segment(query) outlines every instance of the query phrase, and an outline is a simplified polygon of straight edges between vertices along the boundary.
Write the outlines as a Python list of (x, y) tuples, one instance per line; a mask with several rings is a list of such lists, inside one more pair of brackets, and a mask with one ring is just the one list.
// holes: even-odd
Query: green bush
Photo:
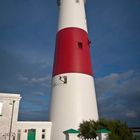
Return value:
[(106, 129), (111, 131), (111, 133), (109, 135), (109, 140), (136, 140), (136, 138), (134, 138), (132, 131), (129, 129), (127, 124), (122, 122), (118, 120), (112, 120), (100, 119), (99, 121), (95, 122), (94, 120), (84, 121), (80, 124), (79, 129), (80, 132), (79, 137), (88, 138), (95, 138), (97, 136), (96, 133), (97, 130), (105, 128)]

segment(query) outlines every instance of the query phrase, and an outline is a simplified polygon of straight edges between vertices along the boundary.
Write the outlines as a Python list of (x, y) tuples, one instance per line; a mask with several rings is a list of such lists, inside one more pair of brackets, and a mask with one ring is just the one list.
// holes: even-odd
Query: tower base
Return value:
[(77, 73), (66, 73), (64, 74), (60, 74), (56, 76), (53, 77), (52, 86), (52, 97), (51, 108), (50, 119), (52, 122), (52, 139), (50, 140), (65, 140), (65, 135), (64, 137), (63, 131), (64, 131), (71, 128), (76, 129), (78, 129), (80, 123), (84, 120), (90, 120), (88, 119), (98, 120), (98, 116), (96, 98), (94, 84), (93, 77), (89, 75), (85, 74)]

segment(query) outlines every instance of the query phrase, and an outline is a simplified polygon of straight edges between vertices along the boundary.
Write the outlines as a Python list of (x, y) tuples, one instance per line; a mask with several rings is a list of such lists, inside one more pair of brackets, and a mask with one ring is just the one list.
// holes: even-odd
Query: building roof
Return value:
[(21, 99), (21, 98), (20, 94), (6, 93), (0, 93), (0, 98), (3, 99), (17, 99), (17, 100)]
[(65, 134), (77, 134), (81, 133), (77, 130), (73, 129), (69, 129), (63, 132)]
[(100, 129), (95, 132), (97, 133), (110, 133), (112, 132), (106, 129)]
[(140, 132), (140, 127), (131, 127), (130, 130), (131, 128), (132, 132)]

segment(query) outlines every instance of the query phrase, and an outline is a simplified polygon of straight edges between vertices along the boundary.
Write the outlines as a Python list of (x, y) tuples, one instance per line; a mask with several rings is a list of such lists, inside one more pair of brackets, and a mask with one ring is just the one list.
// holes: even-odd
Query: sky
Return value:
[[(53, 62), (55, 45), (55, 38), (57, 30), (58, 13), (59, 13), (56, 0), (0, 0), (0, 92), (20, 93), (22, 97), (20, 105), (19, 120), (40, 120), (44, 121), (48, 120), (48, 116), (51, 93), (51, 79)], [(95, 82), (96, 92), (97, 97), (99, 114), (100, 118), (114, 119), (118, 119), (125, 122), (130, 126), (136, 127), (140, 126), (140, 50), (140, 0), (87, 0), (86, 7), (89, 37), (92, 43), (91, 51)]]

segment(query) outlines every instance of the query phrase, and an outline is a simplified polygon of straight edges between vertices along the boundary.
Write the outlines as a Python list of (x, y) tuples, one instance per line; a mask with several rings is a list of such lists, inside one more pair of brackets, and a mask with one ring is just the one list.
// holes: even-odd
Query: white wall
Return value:
[[(27, 140), (28, 134), (28, 130), (31, 129), (36, 129), (36, 140), (50, 140), (51, 130), (52, 123), (50, 122), (33, 122), (19, 121), (17, 124), (18, 130), (16, 131), (20, 130), (21, 131), (20, 140)], [(42, 139), (42, 134), (45, 134), (45, 139)], [(45, 133), (41, 131), (43, 130), (41, 129), (45, 129), (46, 130)]]
[[(14, 134), (15, 140), (17, 140), (18, 129), (19, 131), (20, 129), (21, 135), (20, 140), (27, 140), (28, 132), (28, 129), (36, 129), (36, 140), (50, 140), (51, 128), (52, 123), (50, 122), (39, 122), (33, 121), (35, 122), (21, 121), (16, 120), (18, 119), (19, 103), (21, 98), (19, 94), (13, 94), (9, 93), (5, 94), (6, 93), (0, 93), (0, 140), (9, 140), (10, 127), (11, 126), (13, 127), (11, 127), (12, 133), (11, 138), (10, 140), (13, 140), (12, 134), (13, 136)], [(42, 134), (45, 134), (45, 139), (42, 139)], [(47, 130), (44, 132), (42, 132), (42, 128), (43, 129)], [(11, 125), (11, 121), (12, 121), (12, 125)], [(13, 119), (11, 119), (12, 117), (13, 116)], [(13, 115), (12, 114), (13, 111)], [(27, 131), (25, 131), (26, 129)]]
[(59, 32), (62, 29), (70, 27), (74, 27), (83, 29), (83, 30), (87, 31), (86, 18), (84, 5), (84, 1), (83, 0), (79, 0), (77, 3), (76, 0), (61, 0), (59, 19), (58, 30)]
[[(11, 127), (11, 134), (16, 137), (16, 132), (17, 127), (16, 126), (18, 114), (19, 106), (19, 102), (21, 98), (19, 94), (10, 94), (0, 93), (0, 101), (1, 105), (0, 118), (0, 140), (7, 139), (9, 138), (10, 129)], [(13, 116), (13, 118), (11, 117)], [(13, 112), (13, 115), (12, 114)]]
[[(98, 120), (98, 112), (97, 107), (95, 90), (93, 77), (89, 75), (80, 73), (66, 73), (64, 74), (60, 74), (53, 77), (52, 82), (52, 87), (53, 85), (52, 92), (52, 100), (51, 105), (50, 120), (51, 120), (53, 124), (52, 129), (52, 140), (65, 140), (64, 136), (63, 131), (67, 130), (71, 128), (76, 129), (78, 129), (80, 123), (84, 120), (89, 120), (94, 119), (95, 121)], [(67, 82), (65, 85), (64, 83), (60, 81), (60, 77), (64, 77), (62, 76), (67, 76)]]

